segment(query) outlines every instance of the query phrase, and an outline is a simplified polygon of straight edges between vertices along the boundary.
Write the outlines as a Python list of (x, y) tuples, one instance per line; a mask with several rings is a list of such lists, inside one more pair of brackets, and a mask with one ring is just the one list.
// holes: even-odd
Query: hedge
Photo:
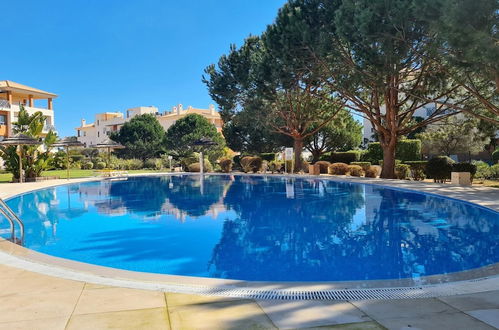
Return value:
[(412, 178), (416, 181), (421, 181), (425, 179), (426, 177), (426, 167), (428, 162), (426, 161), (406, 161), (404, 163), (410, 166)]
[[(398, 141), (396, 148), (396, 158), (404, 162), (407, 161), (414, 161), (421, 160), (421, 141), (417, 139), (406, 139)], [(367, 152), (362, 156), (362, 161), (369, 161), (376, 164), (379, 160), (383, 159), (383, 152), (381, 146), (379, 142), (373, 142), (368, 144)]]
[(320, 161), (327, 161), (331, 163), (344, 163), (349, 164), (353, 162), (357, 162), (360, 161), (362, 151), (358, 150), (350, 150), (352, 151), (343, 152), (339, 152), (325, 153), (320, 157)]
[(271, 162), (276, 160), (276, 154), (274, 153), (262, 153), (258, 155), (261, 159), (266, 161)]
[(363, 170), (364, 172), (372, 166), (371, 162), (351, 162), (350, 165), (356, 165), (360, 166)]

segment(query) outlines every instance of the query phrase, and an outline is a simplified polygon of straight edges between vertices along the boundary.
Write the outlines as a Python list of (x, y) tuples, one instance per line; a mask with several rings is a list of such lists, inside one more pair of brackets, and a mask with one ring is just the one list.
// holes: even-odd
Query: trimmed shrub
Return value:
[(355, 162), (360, 161), (360, 152), (358, 151), (349, 151), (345, 152), (333, 152), (330, 157), (330, 162), (335, 163), (343, 163), (350, 164), (351, 162)]
[(398, 180), (399, 179), (404, 180), (408, 180), (410, 177), (410, 172), (411, 174), (410, 167), (411, 166), (404, 164), (399, 164), (395, 166), (395, 174)]
[(371, 167), (371, 162), (351, 162), (350, 165), (357, 165), (361, 167), (364, 172)]
[(93, 169), (94, 165), (91, 161), (87, 161), (83, 163), (81, 167), (83, 169), (88, 170)]
[(96, 161), (95, 168), (98, 169), (105, 169), (106, 167), (106, 163), (101, 161), (97, 162)]
[(379, 174), (378, 168), (374, 166), (370, 166), (365, 172), (365, 177), (374, 178), (376, 178)]
[(492, 154), (492, 161), (495, 163), (499, 163), (499, 149), (496, 149)]
[(306, 161), (302, 160), (302, 167), (301, 171), (305, 173), (309, 173), (309, 167), (310, 163)]
[(490, 167), (489, 170), (490, 177), (495, 179), (499, 179), (499, 163)]
[(276, 172), (281, 172), (281, 170), (283, 163), (278, 161), (273, 161), (268, 164), (268, 170), (270, 170), (272, 174)]
[(143, 167), (147, 169), (153, 169), (158, 170), (162, 169), (163, 165), (162, 161), (161, 159), (151, 158), (152, 159), (148, 159), (144, 162)]
[(438, 156), (429, 160), (426, 167), (426, 175), (434, 180), (434, 182), (445, 183), (446, 180), (450, 179), (452, 170), (452, 166), (455, 162), (447, 156)]
[(143, 164), (142, 160), (138, 159), (127, 159), (125, 163), (125, 168), (123, 169), (130, 170), (138, 170), (143, 168)]
[[(190, 172), (200, 172), (200, 164), (198, 161), (197, 163), (193, 163), (188, 166), (189, 173)], [(213, 170), (213, 168), (211, 164), (208, 159), (205, 159), (204, 162), (204, 172), (212, 172)]]
[(475, 178), (482, 179), (487, 179), (491, 177), (491, 173), (490, 166), (486, 163), (482, 161), (475, 161), (471, 164), (474, 164), (477, 168), (476, 175), (475, 173)]
[(452, 172), (469, 172), (471, 175), (471, 180), (472, 182), (477, 171), (477, 167), (475, 164), (464, 162), (460, 163), (454, 163), (452, 166)]
[(242, 168), (245, 173), (251, 172), (255, 173), (261, 170), (262, 164), (262, 158), (258, 157), (246, 156), (241, 159), (240, 163)]
[(220, 158), (219, 164), (221, 168), (222, 172), (227, 173), (231, 172), (232, 171), (233, 161), (230, 159), (226, 158), (222, 158), (221, 160)]
[(348, 171), (351, 176), (360, 177), (363, 175), (364, 175), (364, 171), (362, 167), (358, 165), (349, 165), (348, 167)]
[(328, 172), (328, 168), (331, 164), (330, 162), (326, 161), (319, 161), (314, 164), (319, 165), (320, 169), (320, 173), (323, 174), (327, 174)]
[(262, 160), (268, 161), (266, 162), (271, 162), (276, 160), (276, 154), (274, 153), (263, 153), (259, 154), (259, 156)]
[(407, 161), (404, 163), (410, 166), (411, 173), (411, 177), (416, 181), (420, 181), (424, 180), (426, 177), (425, 171), (426, 172), (427, 161)]
[(346, 175), (348, 172), (348, 164), (339, 162), (340, 163), (334, 163), (328, 166), (328, 172), (329, 174), (338, 175)]

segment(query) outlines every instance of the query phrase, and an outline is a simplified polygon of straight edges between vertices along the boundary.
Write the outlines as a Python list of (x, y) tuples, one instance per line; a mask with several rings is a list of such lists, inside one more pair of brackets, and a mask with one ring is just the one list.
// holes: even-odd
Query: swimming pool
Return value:
[(208, 175), (202, 180), (196, 175), (132, 177), (125, 181), (98, 181), (66, 185), (36, 191), (10, 199), (7, 204), (26, 221), (26, 247), (46, 254), (93, 264), (129, 270), (155, 273), (261, 281), (327, 281), (403, 279), (468, 270), (499, 262), (499, 214), (476, 205), (431, 195), (357, 183), (347, 183), (315, 178), (291, 178), (272, 176), (246, 176)]

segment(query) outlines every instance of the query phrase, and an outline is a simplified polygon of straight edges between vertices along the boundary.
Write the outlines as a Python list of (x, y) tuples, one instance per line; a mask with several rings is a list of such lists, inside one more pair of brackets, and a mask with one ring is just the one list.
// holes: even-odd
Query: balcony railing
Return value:
[(51, 130), (55, 132), (56, 130), (55, 126), (50, 124), (45, 124), (43, 128), (43, 131), (46, 132), (47, 132)]
[(9, 109), (11, 108), (11, 104), (6, 100), (0, 100), (0, 108), (5, 108)]

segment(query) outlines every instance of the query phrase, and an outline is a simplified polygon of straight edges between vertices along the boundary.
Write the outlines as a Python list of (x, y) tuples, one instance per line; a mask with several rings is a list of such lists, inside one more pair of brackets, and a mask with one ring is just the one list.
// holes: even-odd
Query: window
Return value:
[(100, 137), (100, 132), (98, 130), (97, 135), (97, 137)]
[(80, 130), (77, 130), (77, 136), (80, 137), (81, 135), (81, 134)]
[(7, 123), (7, 116), (5, 115), (0, 115), (0, 125), (6, 125)]

